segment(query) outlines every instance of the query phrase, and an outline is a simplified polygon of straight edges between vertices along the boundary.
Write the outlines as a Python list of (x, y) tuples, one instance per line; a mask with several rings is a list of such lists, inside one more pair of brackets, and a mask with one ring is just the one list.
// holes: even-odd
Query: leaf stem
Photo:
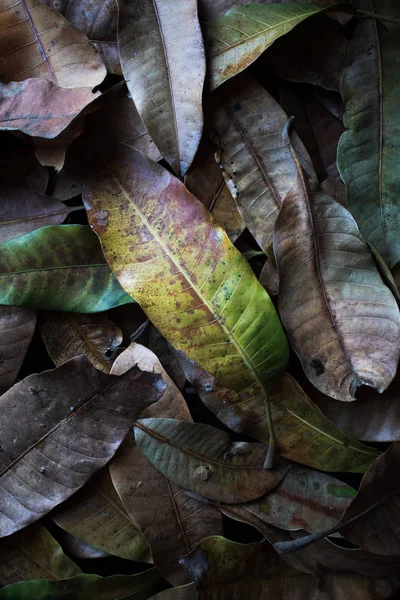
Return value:
[(356, 14), (362, 18), (373, 18), (378, 20), (385, 21), (398, 25), (400, 25), (400, 19), (397, 19), (383, 15), (374, 13), (374, 12), (367, 11), (356, 9)]

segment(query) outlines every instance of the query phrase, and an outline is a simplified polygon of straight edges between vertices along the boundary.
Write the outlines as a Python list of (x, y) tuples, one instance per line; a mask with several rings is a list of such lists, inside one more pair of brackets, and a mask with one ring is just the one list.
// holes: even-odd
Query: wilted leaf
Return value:
[[(261, 85), (247, 75), (243, 74), (225, 86), (221, 91), (221, 102), (215, 112), (214, 123), (221, 159), (228, 187), (235, 199), (239, 210), (248, 228), (262, 249), (266, 251), (271, 244), (274, 225), (284, 198), (293, 186), (297, 178), (296, 167), (288, 146), (282, 138), (282, 130), (287, 120), (287, 116), (279, 105)], [(297, 145), (302, 143), (297, 139)]]
[(233, 243), (243, 232), (245, 228), (245, 224), (239, 212), (235, 201), (226, 185), (221, 169), (214, 159), (214, 150), (211, 143), (208, 138), (204, 138), (201, 143), (193, 163), (185, 177), (184, 182), (189, 191), (201, 201), (206, 206), (213, 216), (218, 224), (225, 230)]
[[(189, 551), (206, 536), (222, 533), (222, 518), (218, 509), (187, 498), (183, 489), (171, 482), (153, 467), (151, 463), (139, 450), (132, 439), (126, 439), (110, 466), (110, 470), (113, 482), (128, 512), (138, 525), (148, 541), (151, 548), (155, 565), (164, 576), (175, 585), (188, 581), (186, 573), (178, 563), (178, 558)], [(135, 364), (142, 370), (159, 373), (169, 385), (159, 401), (150, 406), (142, 413), (141, 417), (171, 417), (186, 421), (191, 421), (190, 414), (182, 395), (162, 368), (155, 354), (140, 344), (133, 343), (114, 363), (113, 372), (119, 374)]]
[(46, 312), (41, 315), (39, 323), (39, 329), (49, 355), (57, 367), (77, 356), (85, 355), (96, 368), (106, 373), (110, 372), (115, 352), (123, 338), (122, 331), (103, 314), (85, 315), (78, 313), (72, 313)]
[(96, 237), (87, 226), (73, 225), (55, 225), (43, 228), (0, 244), (0, 279), (2, 283), (0, 291), (0, 300), (2, 304), (54, 310), (89, 312), (99, 312), (133, 301), (123, 290), (105, 262), (100, 246)]
[(83, 133), (85, 125), (85, 114), (81, 113), (70, 123), (68, 127), (63, 130), (56, 138), (48, 139), (35, 137), (35, 142), (36, 148), (35, 155), (40, 163), (45, 166), (53, 167), (56, 171), (60, 171), (63, 167), (65, 162), (67, 150), (72, 142)]
[(0, 477), (0, 536), (7, 536), (38, 519), (74, 493), (98, 470), (110, 460), (137, 416), (145, 406), (157, 400), (166, 386), (157, 375), (143, 374), (134, 369), (122, 377), (116, 378), (95, 370), (86, 358), (79, 357), (54, 370), (30, 376), (14, 386), (0, 398), (0, 428), (2, 432), (1, 472)]
[(30, 77), (34, 77), (46, 79), (63, 88), (92, 88), (101, 83), (107, 72), (100, 57), (95, 51), (84, 34), (75, 28), (61, 15), (38, 0), (21, 0), (16, 3), (11, 0), (4, 0), (0, 14), (0, 26), (2, 33), (0, 52), (2, 79), (6, 84), (12, 81), (21, 81)]
[(245, 502), (259, 497), (275, 487), (284, 476), (290, 466), (286, 463), (279, 463), (274, 470), (265, 470), (263, 466), (268, 448), (263, 444), (250, 444), (242, 442), (232, 443), (228, 434), (207, 425), (177, 421), (172, 419), (162, 419), (153, 418), (137, 420), (134, 427), (136, 444), (157, 469), (173, 482), (200, 495), (215, 501), (234, 503)]
[[(282, 456), (317, 469), (328, 471), (365, 472), (378, 455), (377, 451), (348, 437), (325, 417), (297, 383), (289, 374), (285, 373), (269, 396), (273, 423), (279, 452)], [(266, 424), (265, 411), (260, 390), (256, 386), (237, 392), (224, 388), (211, 376), (186, 360), (182, 364), (187, 377), (207, 407), (229, 428), (239, 433), (245, 433), (263, 442), (268, 443), (268, 428)]]
[[(150, 321), (146, 330), (148, 334), (146, 345), (156, 356), (163, 368), (179, 390), (182, 391), (186, 383), (186, 376), (181, 367), (175, 352), (171, 345), (152, 323)], [(171, 415), (163, 415), (168, 417), (175, 418)]]
[(72, 577), (81, 573), (81, 569), (69, 558), (64, 554), (59, 544), (52, 536), (45, 527), (39, 524), (35, 524), (22, 531), (0, 541), (0, 548), (2, 559), (0, 569), (0, 585), (5, 586), (22, 580), (37, 579), (45, 579), (58, 580)]
[(287, 33), (306, 18), (324, 11), (327, 8), (312, 2), (305, 3), (290, 2), (279, 4), (254, 4), (242, 6), (234, 6), (224, 15), (213, 21), (204, 24), (205, 43), (209, 64), (211, 89), (215, 89), (225, 81), (241, 72), (252, 63), (276, 40)]
[(294, 127), (305, 145), (311, 157), (316, 173), (321, 183), (329, 177), (336, 181), (341, 181), (336, 164), (336, 158), (338, 142), (344, 130), (344, 126), (340, 120), (329, 112), (311, 87), (280, 84), (280, 103), (288, 115), (295, 116)]
[(36, 136), (44, 138), (53, 138), (59, 135), (83, 109), (87, 105), (99, 96), (98, 92), (92, 93), (90, 88), (83, 88), (65, 89), (57, 86), (47, 80), (35, 78), (36, 79), (27, 79), (21, 82), (12, 82), (7, 85), (0, 83), (0, 130), (19, 130), (31, 136)]
[[(338, 168), (347, 187), (347, 197), (348, 207), (357, 221), (361, 233), (382, 255), (391, 269), (400, 261), (400, 215), (398, 199), (400, 187), (398, 171), (398, 142), (400, 135), (400, 118), (398, 98), (400, 87), (397, 75), (398, 71), (397, 59), (400, 48), (399, 31), (389, 31), (386, 25), (374, 19), (360, 19), (350, 45), (351, 65), (343, 72), (342, 85), (342, 94), (345, 104), (344, 123), (347, 129), (340, 141), (338, 151)], [(381, 14), (383, 3), (378, 0), (359, 0), (355, 3), (357, 8)]]
[(44, 4), (55, 9), (65, 16), (71, 24), (85, 33), (90, 40), (92, 45), (96, 48), (102, 57), (108, 72), (117, 75), (122, 75), (119, 59), (117, 45), (117, 3), (113, 0), (42, 0)]
[(25, 355), (33, 336), (36, 325), (37, 316), (36, 311), (24, 308), (4, 306), (0, 306), (0, 395), (8, 390), (14, 383), (17, 377), (23, 362)]
[(184, 175), (192, 162), (200, 141), (203, 126), (202, 103), (202, 92), (205, 73), (205, 60), (202, 36), (198, 21), (196, 0), (145, 0), (140, 3), (124, 0), (119, 0), (118, 41), (122, 71), (134, 102), (140, 115), (161, 153), (178, 174)]
[(23, 188), (4, 186), (0, 186), (0, 243), (25, 234), (47, 225), (58, 224), (62, 223), (71, 212), (82, 209), (79, 207), (69, 207), (54, 199), (48, 196)]
[(338, 523), (343, 513), (355, 496), (357, 491), (344, 483), (326, 474), (293, 464), (283, 480), (279, 483), (277, 487), (262, 498), (239, 506), (222, 505), (221, 510), (225, 513), (225, 506), (228, 510), (228, 517), (230, 510), (237, 510), (244, 515), (248, 512), (267, 523), (285, 530), (296, 530), (303, 529), (309, 532), (317, 532), (329, 529)]
[(105, 467), (87, 483), (84, 487), (51, 513), (51, 517), (60, 527), (87, 543), (110, 554), (129, 560), (144, 562), (152, 562), (150, 549), (143, 534), (132, 521), (120, 500), (111, 480), (108, 467)]
[(318, 15), (302, 23), (286, 36), (276, 41), (265, 53), (261, 59), (263, 65), (277, 74), (280, 78), (295, 82), (312, 84), (330, 90), (339, 91), (341, 74), (348, 62), (348, 43), (343, 29), (337, 22), (325, 15)]
[(174, 347), (181, 350), (220, 380), (223, 385), (234, 388), (246, 388), (251, 382), (268, 385), (284, 368), (287, 358), (287, 345), (281, 325), (269, 296), (258, 282), (245, 258), (235, 249), (222, 229), (215, 224), (205, 207), (189, 193), (182, 183), (160, 166), (137, 151), (121, 146), (115, 149), (117, 153), (106, 162), (102, 179), (90, 178), (89, 192), (84, 198), (89, 220), (100, 239), (105, 256), (124, 289), (137, 300), (153, 323)]
[(295, 186), (286, 197), (276, 224), (274, 235), (274, 247), (280, 277), (279, 310), (295, 350), (299, 356), (306, 374), (315, 387), (329, 396), (344, 401), (352, 401), (358, 386), (369, 385), (383, 392), (395, 376), (400, 350), (400, 316), (396, 301), (389, 289), (383, 284), (368, 247), (363, 240), (353, 218), (346, 209), (318, 190), (309, 190), (298, 164), (298, 178)]
[(86, 600), (90, 598), (98, 600), (117, 600), (122, 599), (147, 600), (150, 594), (156, 591), (162, 586), (163, 580), (154, 568), (131, 576), (117, 575), (103, 578), (98, 575), (90, 574), (82, 574), (75, 577), (58, 582), (47, 580), (26, 581), (14, 584), (0, 589), (0, 600), (25, 600), (30, 597), (39, 600), (53, 600), (58, 597), (67, 600)]

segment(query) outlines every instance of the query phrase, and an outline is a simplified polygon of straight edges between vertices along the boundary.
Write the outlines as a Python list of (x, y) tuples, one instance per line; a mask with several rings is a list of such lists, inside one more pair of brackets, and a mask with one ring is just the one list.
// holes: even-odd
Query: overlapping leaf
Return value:
[(6, 306), (0, 306), (0, 394), (4, 393), (14, 384), (19, 372), (36, 327), (37, 315), (36, 311), (26, 308)]
[(56, 310), (87, 312), (100, 312), (112, 307), (132, 301), (124, 292), (107, 265), (96, 237), (91, 231), (89, 227), (77, 225), (47, 226), (46, 227), (0, 244), (0, 300), (1, 304)]
[(101, 83), (107, 73), (100, 56), (90, 44), (85, 34), (75, 28), (61, 15), (38, 0), (3, 0), (1, 4), (0, 19), (0, 26), (2, 33), (0, 52), (2, 79), (5, 83), (12, 81), (21, 81), (33, 77), (46, 79), (61, 87), (68, 88), (92, 88)]
[(167, 0), (145, 0), (139, 4), (128, 0), (119, 0), (118, 42), (122, 71), (133, 100), (151, 136), (164, 157), (178, 174), (184, 175), (192, 162), (200, 141), (203, 126), (202, 105), (202, 92), (205, 73), (205, 60), (202, 36), (197, 16), (197, 0), (176, 0), (172, 3)]
[[(85, 357), (79, 357), (54, 370), (27, 377), (1, 397), (1, 419), (0, 428), (2, 435), (0, 461), (0, 537), (6, 536), (37, 520), (80, 488), (92, 475), (109, 461), (119, 446), (136, 417), (145, 406), (157, 400), (165, 386), (158, 376), (133, 370), (123, 377), (117, 378), (96, 371)], [(72, 374), (74, 378), (74, 386), (70, 385)]]
[(208, 54), (211, 88), (215, 89), (225, 81), (241, 72), (252, 63), (277, 39), (287, 33), (297, 25), (307, 18), (327, 9), (324, 6), (312, 3), (291, 2), (279, 4), (254, 4), (242, 6), (234, 6), (224, 15), (215, 20), (205, 23), (205, 44)]
[(346, 209), (318, 190), (309, 190), (299, 164), (298, 178), (295, 186), (286, 197), (276, 224), (274, 236), (274, 248), (280, 276), (279, 309), (293, 346), (301, 360), (305, 373), (315, 387), (327, 395), (342, 401), (353, 401), (357, 386), (368, 385), (382, 392), (390, 384), (396, 372), (400, 348), (400, 319), (399, 310), (395, 299), (380, 277), (368, 247), (362, 238), (354, 220)]
[[(360, 19), (350, 45), (351, 64), (344, 72), (342, 82), (342, 94), (345, 104), (344, 123), (348, 131), (341, 138), (338, 150), (338, 168), (347, 187), (348, 208), (355, 218), (362, 234), (381, 254), (392, 270), (400, 260), (400, 247), (399, 238), (400, 224), (398, 199), (400, 184), (398, 169), (400, 115), (398, 99), (400, 88), (397, 76), (397, 58), (400, 47), (399, 33), (374, 19)], [(385, 13), (384, 3), (377, 0), (357, 0), (356, 7), (370, 12)]]
[(287, 359), (287, 345), (281, 325), (270, 299), (253, 274), (246, 260), (232, 245), (224, 232), (216, 225), (203, 205), (191, 195), (181, 183), (164, 169), (137, 151), (122, 147), (106, 162), (102, 180), (90, 180), (90, 191), (84, 198), (90, 222), (100, 239), (105, 256), (124, 289), (138, 301), (152, 321), (171, 343), (212, 373), (227, 387), (244, 388), (251, 382), (267, 384), (282, 371)]

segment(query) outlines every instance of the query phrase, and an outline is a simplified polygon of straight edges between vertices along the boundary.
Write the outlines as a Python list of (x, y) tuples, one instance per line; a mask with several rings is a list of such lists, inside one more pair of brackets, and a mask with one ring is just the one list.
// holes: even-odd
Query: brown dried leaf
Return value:
[(51, 312), (43, 312), (40, 317), (39, 328), (48, 353), (56, 366), (60, 366), (72, 358), (82, 355), (85, 355), (96, 368), (106, 373), (110, 372), (115, 351), (122, 342), (123, 336), (121, 330), (115, 324), (108, 320), (104, 313), (90, 314)]
[(12, 0), (2, 0), (0, 15), (0, 27), (2, 34), (0, 45), (0, 53), (2, 80), (5, 84), (14, 81), (22, 81), (28, 78), (43, 78), (62, 88), (92, 88), (101, 83), (107, 73), (101, 58), (91, 45), (85, 34), (75, 28), (61, 15), (38, 0), (20, 0), (16, 3)]
[(6, 392), (14, 383), (18, 375), (36, 327), (37, 314), (35, 310), (24, 308), (0, 305), (0, 394)]
[(75, 492), (99, 469), (110, 460), (136, 417), (145, 406), (157, 400), (166, 386), (156, 375), (144, 374), (135, 369), (119, 379), (96, 371), (85, 357), (79, 357), (56, 369), (28, 377), (0, 397), (0, 429), (2, 433), (0, 460), (0, 537), (7, 536), (38, 519)]
[(19, 130), (29, 135), (47, 138), (54, 138), (60, 134), (83, 109), (83, 108), (101, 94), (97, 91), (94, 95), (89, 88), (82, 88), (66, 89), (58, 87), (49, 81), (35, 78), (13, 83), (6, 85), (0, 83), (0, 129), (13, 131)]

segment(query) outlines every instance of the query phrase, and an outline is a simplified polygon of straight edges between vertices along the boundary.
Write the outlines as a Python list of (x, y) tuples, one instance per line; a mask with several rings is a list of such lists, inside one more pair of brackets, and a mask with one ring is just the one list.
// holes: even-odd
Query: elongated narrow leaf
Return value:
[(171, 419), (150, 418), (137, 421), (134, 428), (136, 443), (142, 452), (158, 470), (174, 483), (212, 500), (231, 503), (245, 502), (259, 497), (275, 487), (284, 476), (290, 466), (286, 463), (281, 463), (273, 470), (264, 470), (263, 465), (268, 448), (264, 444), (231, 443), (228, 434), (207, 425), (182, 422)]
[(200, 141), (203, 126), (202, 107), (202, 91), (205, 74), (205, 60), (202, 36), (197, 15), (197, 0), (145, 0), (140, 3), (124, 0), (119, 0), (118, 42), (122, 71), (137, 109), (161, 153), (178, 174), (184, 175), (192, 162)]
[(50, 197), (24, 188), (0, 186), (0, 243), (27, 233), (44, 226), (62, 223), (70, 213), (78, 208), (69, 207)]
[(53, 582), (49, 580), (36, 580), (17, 583), (0, 589), (0, 600), (25, 600), (30, 597), (39, 600), (53, 600), (58, 597), (67, 600), (85, 600), (92, 598), (98, 600), (118, 600), (122, 599), (147, 600), (148, 596), (162, 587), (162, 579), (155, 569), (151, 569), (131, 576), (117, 575), (107, 577), (91, 574), (82, 574), (75, 577), (58, 582)]
[(65, 531), (59, 531), (59, 539), (65, 552), (70, 556), (76, 558), (92, 559), (105, 558), (111, 555), (101, 550), (99, 550), (80, 540), (76, 537), (69, 533)]
[[(289, 374), (285, 373), (269, 396), (272, 417), (279, 453), (284, 457), (320, 470), (338, 472), (365, 472), (378, 455), (377, 451), (346, 436), (343, 432), (324, 416), (299, 385)], [(245, 433), (267, 444), (269, 438), (261, 389), (253, 386), (239, 392), (224, 388), (211, 376), (187, 361), (181, 362), (187, 377), (207, 407), (229, 428), (239, 433)]]
[[(274, 225), (284, 198), (294, 185), (297, 177), (296, 166), (288, 146), (282, 138), (282, 131), (288, 119), (286, 114), (270, 94), (252, 78), (244, 74), (225, 86), (220, 96), (221, 100), (214, 118), (214, 123), (221, 159), (228, 186), (236, 200), (238, 208), (248, 228), (262, 249), (266, 251), (271, 244)], [(297, 138), (297, 145), (301, 145), (301, 151), (306, 152)]]
[[(155, 565), (167, 580), (176, 586), (190, 580), (178, 561), (179, 557), (194, 548), (206, 536), (222, 533), (222, 519), (220, 511), (214, 506), (202, 504), (193, 499), (188, 499), (183, 489), (170, 481), (152, 465), (136, 446), (133, 440), (128, 438), (123, 444), (109, 467), (113, 482), (128, 512), (140, 528), (150, 545)], [(190, 421), (191, 417), (184, 398), (163, 369), (154, 353), (139, 344), (133, 343), (114, 363), (113, 372), (119, 374), (136, 363), (141, 370), (160, 373), (168, 386), (161, 398), (143, 411), (141, 417), (170, 417), (184, 421)]]
[(22, 580), (37, 579), (45, 579), (58, 580), (70, 578), (81, 573), (81, 569), (69, 558), (64, 554), (59, 544), (52, 536), (45, 527), (39, 524), (34, 524), (22, 531), (0, 541), (0, 548), (2, 559), (0, 569), (0, 585), (5, 586)]
[[(376, 19), (361, 19), (358, 24), (349, 49), (352, 64), (344, 71), (341, 88), (345, 106), (344, 123), (347, 129), (340, 141), (338, 151), (338, 168), (347, 187), (347, 205), (355, 218), (362, 234), (380, 253), (392, 269), (400, 260), (400, 233), (399, 202), (400, 179), (398, 171), (398, 162), (400, 131), (400, 113), (398, 99), (400, 86), (397, 75), (397, 59), (400, 48), (400, 39), (396, 30), (391, 31)], [(357, 0), (357, 8), (371, 12), (386, 13), (383, 3), (377, 0)]]
[(110, 372), (115, 352), (123, 339), (122, 331), (103, 314), (89, 315), (84, 315), (77, 313), (46, 312), (41, 315), (39, 323), (39, 329), (48, 352), (55, 365), (60, 366), (72, 358), (82, 355), (86, 355), (92, 364), (98, 369), (106, 373)]
[(151, 552), (144, 536), (130, 518), (120, 500), (111, 480), (108, 467), (105, 467), (78, 492), (51, 513), (52, 519), (62, 528), (87, 543), (110, 554), (129, 560), (144, 562), (151, 562)]
[(1, 284), (0, 299), (1, 304), (53, 310), (76, 311), (85, 313), (98, 312), (132, 301), (130, 297), (125, 293), (113, 275), (106, 263), (95, 235), (91, 232), (89, 227), (77, 225), (55, 225), (46, 227), (0, 244), (0, 280)]
[(36, 325), (37, 317), (36, 311), (30, 309), (18, 307), (0, 306), (0, 395), (8, 390), (14, 383), (17, 377), (24, 359), (27, 350), (32, 339)]
[(325, 7), (312, 3), (291, 2), (280, 4), (256, 4), (232, 7), (226, 14), (214, 21), (205, 23), (205, 44), (209, 62), (211, 88), (215, 89), (225, 81), (241, 72), (252, 63), (277, 39), (288, 32), (305, 19), (327, 9)]
[(5, 83), (12, 81), (21, 81), (29, 77), (36, 77), (46, 79), (64, 88), (84, 87), (91, 88), (101, 83), (107, 73), (100, 56), (95, 51), (84, 34), (75, 28), (59, 13), (43, 4), (38, 0), (20, 0), (16, 3), (11, 0), (3, 0), (0, 15), (0, 28), (2, 32), (0, 51), (2, 78)]
[(362, 238), (351, 214), (328, 196), (318, 191), (309, 191), (299, 166), (298, 181), (286, 198), (277, 221), (274, 236), (274, 248), (280, 276), (279, 309), (295, 350), (299, 356), (306, 374), (315, 387), (327, 395), (342, 401), (353, 401), (357, 386), (368, 385), (383, 392), (395, 376), (400, 350), (400, 319), (399, 310), (395, 299), (380, 277), (368, 247)]
[(7, 85), (0, 83), (0, 130), (14, 131), (18, 130), (29, 135), (45, 138), (54, 138), (67, 128), (73, 120), (83, 109), (97, 97), (99, 93), (93, 94), (89, 88), (64, 89), (55, 85), (49, 81), (37, 78), (33, 78), (18, 82), (12, 82)]
[(94, 369), (86, 358), (80, 357), (69, 362), (57, 369), (28, 377), (3, 395), (0, 401), (0, 429), (2, 433), (0, 461), (0, 537), (9, 535), (38, 519), (75, 492), (98, 470), (108, 462), (119, 446), (136, 417), (145, 406), (157, 400), (166, 386), (157, 375), (144, 374), (135, 369), (119, 378), (104, 374)]
[(121, 146), (104, 164), (104, 176), (90, 181), (90, 191), (84, 198), (90, 222), (100, 239), (106, 259), (126, 291), (135, 297), (154, 324), (171, 343), (216, 376), (227, 387), (242, 388), (253, 382), (268, 382), (282, 371), (287, 361), (287, 343), (281, 325), (269, 296), (258, 282), (245, 258), (236, 250), (220, 227), (216, 226), (206, 208), (187, 191), (183, 184), (162, 167), (138, 152)]
[[(296, 530), (301, 529), (311, 532), (325, 531), (338, 523), (343, 513), (356, 495), (356, 490), (336, 479), (323, 473), (293, 464), (283, 480), (276, 488), (260, 499), (240, 505), (240, 510), (248, 512), (267, 523), (286, 530)], [(232, 506), (226, 505), (229, 512)], [(220, 505), (223, 512), (225, 505)]]

